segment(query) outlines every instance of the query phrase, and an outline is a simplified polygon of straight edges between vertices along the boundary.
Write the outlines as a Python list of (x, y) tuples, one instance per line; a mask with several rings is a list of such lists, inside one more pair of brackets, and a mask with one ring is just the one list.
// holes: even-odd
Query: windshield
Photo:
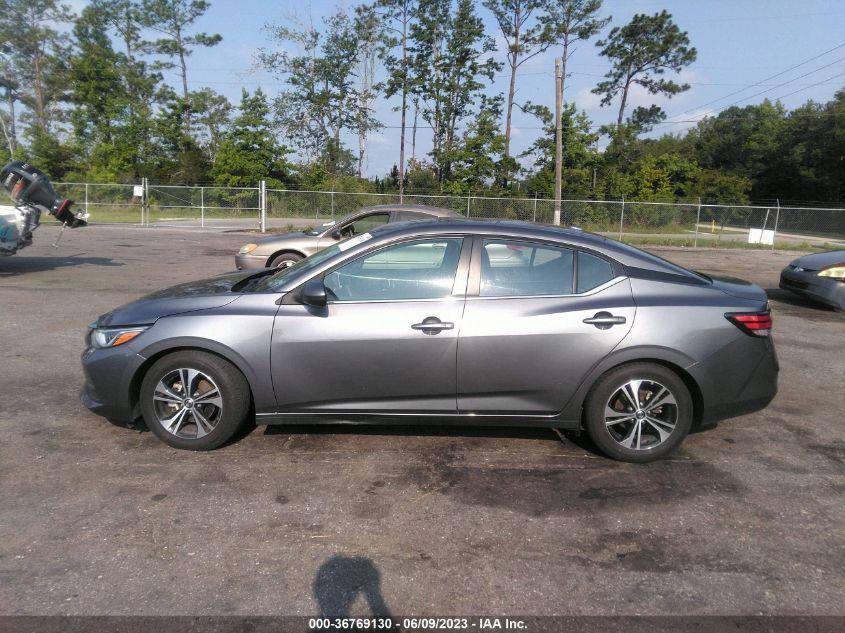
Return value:
[(324, 262), (343, 250), (340, 243), (331, 246), (292, 265), (266, 277), (261, 278), (251, 289), (256, 292), (273, 291), (278, 291), (285, 282), (292, 277), (312, 269)]
[(321, 235), (335, 226), (340, 226), (355, 214), (350, 214), (343, 217), (338, 220), (334, 220), (318, 225), (315, 227), (307, 229), (303, 231), (306, 235), (315, 236)]

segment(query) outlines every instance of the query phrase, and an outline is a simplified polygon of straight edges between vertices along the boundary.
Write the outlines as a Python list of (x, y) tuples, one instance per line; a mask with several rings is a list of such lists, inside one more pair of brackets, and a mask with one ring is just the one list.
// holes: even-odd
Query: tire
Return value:
[[(619, 461), (638, 463), (652, 462), (668, 455), (679, 446), (690, 430), (693, 419), (693, 405), (689, 390), (678, 375), (664, 366), (652, 363), (631, 363), (610, 371), (600, 378), (592, 388), (585, 403), (585, 427), (589, 436), (604, 454)], [(634, 410), (631, 393), (636, 389), (637, 406)]]
[(303, 259), (303, 256), (296, 253), (289, 252), (287, 253), (282, 253), (274, 257), (271, 261), (269, 265), (270, 268), (285, 268), (290, 266)]
[[(172, 353), (156, 361), (143, 378), (140, 393), (140, 407), (147, 426), (156, 436), (171, 447), (190, 450), (213, 450), (233, 437), (244, 424), (250, 405), (250, 392), (248, 383), (240, 371), (227, 361), (212, 354), (193, 350)], [(190, 384), (189, 398), (184, 395), (183, 382)]]

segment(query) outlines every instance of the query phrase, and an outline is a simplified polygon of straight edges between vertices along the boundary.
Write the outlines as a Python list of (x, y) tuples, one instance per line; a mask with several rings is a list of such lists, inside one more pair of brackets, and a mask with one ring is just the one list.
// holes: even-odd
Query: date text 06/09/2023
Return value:
[(386, 617), (352, 618), (310, 618), (308, 624), (311, 631), (326, 630), (348, 630), (387, 631), (399, 628), (401, 622), (401, 629), (407, 631), (462, 630), (508, 630), (523, 631), (527, 629), (527, 623), (523, 620), (504, 617), (416, 617), (394, 618)]

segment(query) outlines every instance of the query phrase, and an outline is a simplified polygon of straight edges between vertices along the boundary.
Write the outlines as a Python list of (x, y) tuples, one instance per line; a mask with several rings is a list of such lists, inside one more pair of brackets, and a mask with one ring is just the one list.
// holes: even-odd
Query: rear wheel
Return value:
[(241, 373), (228, 362), (214, 355), (197, 351), (184, 351), (171, 354), (157, 361), (145, 375), (140, 392), (140, 405), (147, 426), (160, 439), (172, 447), (191, 450), (210, 450), (218, 447), (234, 436), (244, 422), (249, 408), (250, 394), (247, 382)]
[(585, 407), (585, 427), (592, 440), (606, 455), (621, 461), (644, 463), (662, 458), (677, 448), (689, 432), (693, 418), (693, 407), (689, 391), (678, 375), (664, 366), (651, 363), (636, 363), (623, 366), (609, 372), (598, 381), (589, 394)]
[(291, 266), (297, 262), (303, 259), (303, 257), (296, 253), (283, 253), (274, 257), (270, 263), (270, 268), (286, 268)]

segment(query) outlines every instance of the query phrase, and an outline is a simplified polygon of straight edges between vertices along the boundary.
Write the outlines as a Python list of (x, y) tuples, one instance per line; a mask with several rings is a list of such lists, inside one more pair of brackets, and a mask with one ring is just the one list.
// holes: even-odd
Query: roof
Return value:
[(699, 277), (689, 271), (657, 256), (634, 247), (597, 234), (588, 232), (575, 227), (565, 227), (539, 224), (518, 220), (470, 219), (459, 216), (386, 224), (369, 232), (380, 240), (399, 235), (430, 234), (438, 235), (458, 232), (515, 238), (548, 240), (593, 250), (606, 255), (627, 266), (671, 273), (677, 275)]
[(355, 213), (384, 210), (397, 211), (414, 211), (428, 214), (437, 217), (447, 217), (460, 218), (464, 216), (452, 210), (444, 208), (425, 205), (409, 204), (384, 204), (382, 205), (375, 205), (361, 208)]

